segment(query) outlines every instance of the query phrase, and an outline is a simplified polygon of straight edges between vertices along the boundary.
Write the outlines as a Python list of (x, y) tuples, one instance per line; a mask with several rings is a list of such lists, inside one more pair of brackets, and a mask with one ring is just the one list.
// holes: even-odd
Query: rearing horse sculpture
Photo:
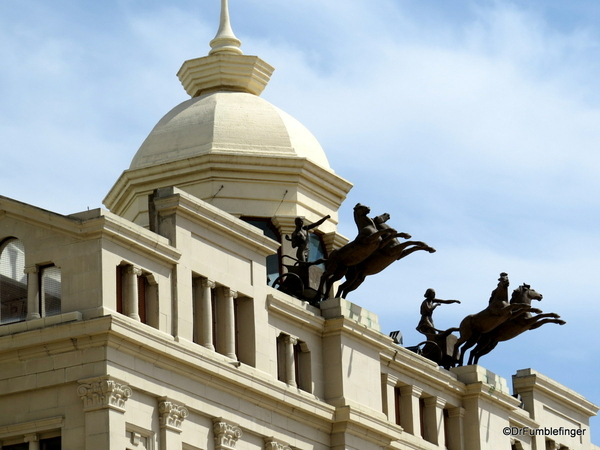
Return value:
[(460, 349), (460, 355), (458, 358), (458, 365), (463, 366), (465, 352), (479, 341), (483, 333), (488, 333), (501, 324), (509, 319), (514, 311), (519, 310), (538, 312), (542, 312), (524, 303), (516, 303), (510, 304), (508, 300), (508, 290), (509, 282), (507, 273), (501, 273), (497, 287), (492, 293), (490, 298), (488, 307), (476, 314), (469, 315), (462, 320), (459, 327), (460, 336), (454, 347), (453, 357), (456, 361)]
[[(340, 297), (347, 298), (348, 294), (356, 289), (363, 283), (367, 276), (376, 274), (382, 271), (394, 262), (403, 258), (418, 250), (422, 250), (434, 253), (435, 249), (420, 241), (411, 241), (401, 242), (394, 237), (386, 245), (382, 245), (367, 258), (359, 264), (349, 267), (346, 275), (346, 279), (337, 292), (336, 297)], [(386, 223), (390, 218), (389, 214), (385, 213), (373, 219), (378, 230), (392, 229)], [(406, 233), (406, 237), (408, 240), (411, 236)]]
[[(499, 343), (513, 338), (529, 330), (535, 329), (547, 323), (555, 323), (563, 326), (566, 322), (560, 319), (559, 315), (555, 313), (546, 313), (533, 316), (529, 313), (533, 310), (518, 310), (512, 314), (509, 319), (491, 331), (482, 335), (477, 343), (476, 347), (471, 351), (468, 364), (477, 364), (480, 357), (485, 355), (492, 351)], [(534, 290), (527, 284), (523, 284), (518, 288), (514, 290), (510, 302), (512, 304), (524, 304), (531, 305), (532, 300), (542, 300), (543, 296)]]
[(395, 229), (389, 228), (378, 230), (373, 220), (369, 218), (370, 208), (359, 203), (354, 208), (354, 219), (359, 231), (358, 235), (355, 239), (339, 249), (333, 250), (325, 262), (325, 271), (321, 278), (318, 292), (320, 298), (328, 298), (329, 293), (334, 282), (340, 280), (346, 273), (349, 267), (356, 265), (368, 258), (371, 254), (381, 246), (386, 246), (393, 238), (408, 236), (404, 233), (397, 233)]

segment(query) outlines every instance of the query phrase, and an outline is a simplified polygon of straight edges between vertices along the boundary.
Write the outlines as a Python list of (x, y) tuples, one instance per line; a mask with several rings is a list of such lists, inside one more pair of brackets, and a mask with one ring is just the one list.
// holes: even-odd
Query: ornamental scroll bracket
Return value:
[(125, 412), (125, 403), (132, 394), (132, 390), (127, 384), (108, 377), (100, 377), (95, 379), (81, 380), (77, 392), (84, 404), (84, 411), (90, 411), (99, 409), (110, 408), (121, 412)]
[(227, 421), (222, 418), (213, 419), (213, 427), (215, 442), (215, 450), (235, 450), (237, 442), (243, 433), (239, 426)]
[(181, 424), (189, 414), (188, 409), (184, 406), (176, 403), (165, 397), (159, 398), (158, 406), (160, 427), (181, 433)]
[(265, 441), (265, 450), (292, 450), (292, 448), (287, 444), (274, 438), (275, 437), (268, 437), (264, 439)]

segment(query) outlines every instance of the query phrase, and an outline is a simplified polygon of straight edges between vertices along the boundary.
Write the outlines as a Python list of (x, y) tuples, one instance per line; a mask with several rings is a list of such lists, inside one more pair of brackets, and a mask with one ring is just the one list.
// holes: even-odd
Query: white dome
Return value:
[(143, 143), (133, 159), (129, 169), (136, 169), (194, 157), (208, 153), (247, 154), (306, 158), (326, 169), (330, 169), (325, 153), (315, 137), (297, 120), (258, 96), (242, 92), (214, 92), (193, 98), (178, 105), (161, 119)]

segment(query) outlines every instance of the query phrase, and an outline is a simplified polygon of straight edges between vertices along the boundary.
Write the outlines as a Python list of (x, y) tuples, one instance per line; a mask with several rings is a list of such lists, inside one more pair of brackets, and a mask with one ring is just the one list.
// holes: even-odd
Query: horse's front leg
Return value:
[(412, 236), (406, 233), (394, 233), (394, 234), (387, 236), (383, 237), (382, 241), (379, 247), (383, 248), (386, 246), (395, 239), (399, 237), (406, 239), (408, 239)]
[(560, 319), (560, 315), (553, 313), (548, 313), (544, 314), (540, 314), (532, 318), (536, 320), (532, 324), (529, 329), (530, 330), (536, 329), (547, 323), (554, 323), (560, 325), (566, 324), (566, 321)]
[[(408, 241), (398, 246), (400, 253), (396, 260), (399, 260), (407, 256), (416, 251), (422, 250), (431, 253), (437, 252), (435, 249), (422, 242), (418, 241)], [(406, 248), (411, 246), (412, 244), (412, 248)]]

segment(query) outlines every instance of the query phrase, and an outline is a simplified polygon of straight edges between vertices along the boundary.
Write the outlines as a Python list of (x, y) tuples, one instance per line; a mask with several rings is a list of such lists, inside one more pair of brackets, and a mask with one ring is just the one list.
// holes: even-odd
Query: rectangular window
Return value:
[(294, 347), (295, 375), (298, 388), (307, 392), (312, 393), (312, 375), (311, 373), (312, 369), (310, 352), (306, 343), (302, 341), (298, 341)]
[(138, 312), (140, 317), (140, 321), (145, 324), (147, 324), (147, 309), (146, 294), (147, 290), (148, 282), (146, 277), (142, 275), (137, 277), (138, 287)]
[(428, 440), (428, 430), (426, 429), (425, 416), (425, 402), (424, 398), (420, 398), (419, 401), (419, 416), (421, 432), (421, 437), (426, 440)]
[(116, 269), (116, 308), (118, 313), (122, 314), (124, 313), (123, 304), (123, 276), (124, 266), (117, 266)]
[[(121, 265), (116, 267), (116, 304), (117, 312), (132, 317), (139, 317), (140, 322), (147, 324), (155, 328), (159, 328), (159, 312), (158, 285), (151, 273), (143, 271), (138, 268), (134, 268), (130, 265)], [(135, 300), (131, 298), (135, 295)]]
[(450, 449), (451, 447), (450, 437), (452, 431), (450, 426), (450, 422), (449, 413), (448, 409), (443, 409), (443, 419), (444, 433), (445, 441), (444, 443), (446, 448)]
[[(39, 450), (61, 450), (61, 436), (51, 438), (43, 439), (39, 440)], [(10, 445), (4, 445), (0, 448), (3, 450), (29, 450), (30, 444), (26, 442)]]
[(396, 423), (397, 425), (401, 425), (401, 405), (400, 407), (401, 397), (400, 388), (395, 386), (394, 391), (395, 406), (396, 416)]
[(0, 243), (0, 324), (6, 324), (25, 320), (27, 314), (28, 276), (25, 272), (25, 252), (23, 244), (17, 239), (12, 238)]
[(42, 439), (40, 442), (40, 450), (61, 450), (61, 437), (59, 436), (57, 437), (46, 439)]
[(52, 316), (61, 314), (61, 269), (53, 265), (40, 268), (40, 311), (42, 317)]

